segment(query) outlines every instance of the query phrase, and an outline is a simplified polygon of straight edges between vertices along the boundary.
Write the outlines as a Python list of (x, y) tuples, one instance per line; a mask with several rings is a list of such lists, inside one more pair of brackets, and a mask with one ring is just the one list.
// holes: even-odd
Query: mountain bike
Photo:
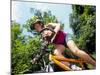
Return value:
[[(52, 50), (48, 49), (48, 45), (49, 45), (52, 43), (50, 42), (52, 38), (55, 34), (55, 33), (52, 29), (48, 28), (44, 28), (41, 32), (41, 35), (45, 30), (49, 30), (53, 32), (52, 36), (51, 34), (52, 37), (45, 37), (47, 38), (42, 37), (41, 42), (41, 46), (39, 52), (34, 56), (36, 57), (33, 57), (32, 61), (31, 61), (33, 65), (36, 64), (38, 64), (40, 67), (41, 68), (40, 71), (34, 71), (37, 73), (44, 72), (42, 73), (46, 72), (50, 72), (63, 71), (67, 71), (80, 70), (84, 70), (87, 68), (83, 65), (88, 63), (80, 58), (79, 59), (65, 58), (60, 57), (53, 54)], [(62, 61), (65, 62), (74, 63), (70, 66), (68, 66), (62, 63)], [(49, 59), (47, 62), (46, 59)]]

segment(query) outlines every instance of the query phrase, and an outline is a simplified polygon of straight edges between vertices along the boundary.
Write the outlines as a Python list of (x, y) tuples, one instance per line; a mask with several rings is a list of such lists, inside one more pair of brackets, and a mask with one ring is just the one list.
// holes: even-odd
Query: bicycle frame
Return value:
[[(65, 58), (53, 55), (54, 54), (49, 54), (49, 60), (52, 61), (61, 68), (65, 71), (72, 71), (72, 69), (68, 66), (62, 63), (63, 62), (61, 61), (66, 62), (79, 63), (82, 69), (84, 69), (84, 63), (88, 63), (87, 62), (81, 59), (75, 59)], [(42, 42), (43, 40), (42, 45), (43, 48), (40, 49), (44, 52), (45, 52), (47, 47), (50, 43), (49, 41), (51, 40), (48, 41), (44, 38), (45, 39), (41, 38), (43, 39)], [(49, 30), (50, 29), (46, 28), (42, 30), (41, 33), (45, 30)], [(52, 31), (52, 30), (51, 29), (51, 31)], [(44, 54), (44, 53), (43, 52), (43, 54)]]
[(61, 68), (66, 71), (71, 71), (72, 69), (66, 65), (60, 62), (62, 61), (66, 62), (70, 62), (79, 63), (82, 69), (84, 68), (83, 63), (86, 63), (86, 61), (84, 61), (81, 59), (76, 59), (64, 58), (50, 54), (49, 55), (49, 60), (52, 61)]

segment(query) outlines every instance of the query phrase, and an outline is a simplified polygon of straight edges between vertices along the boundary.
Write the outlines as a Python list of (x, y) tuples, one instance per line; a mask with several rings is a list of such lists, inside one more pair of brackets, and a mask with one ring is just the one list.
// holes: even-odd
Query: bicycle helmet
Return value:
[(37, 19), (33, 22), (32, 23), (30, 26), (31, 31), (32, 30), (36, 29), (34, 28), (35, 26), (35, 24), (40, 24), (43, 28), (44, 26), (44, 25), (42, 21), (43, 20)]

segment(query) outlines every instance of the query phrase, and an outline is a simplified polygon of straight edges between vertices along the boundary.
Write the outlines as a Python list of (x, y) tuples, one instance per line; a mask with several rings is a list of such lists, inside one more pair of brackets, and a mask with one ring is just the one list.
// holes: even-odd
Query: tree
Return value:
[[(28, 19), (25, 25), (26, 29), (30, 32), (34, 32), (31, 30), (30, 31), (30, 26), (32, 22), (33, 22), (37, 19), (41, 19), (39, 20), (43, 21), (44, 25), (48, 25), (46, 24), (53, 22), (54, 23), (58, 23), (58, 21), (56, 17), (57, 16), (52, 15), (51, 11), (45, 11), (43, 12), (39, 10), (33, 9), (36, 11), (30, 13), (33, 13), (33, 16), (29, 19)], [(62, 30), (64, 26), (64, 24), (60, 22), (61, 24)], [(31, 9), (32, 9), (32, 8), (31, 7)]]
[(96, 45), (95, 41), (96, 37), (95, 39), (96, 35), (95, 37), (96, 31), (96, 10), (95, 6), (91, 6), (87, 5), (88, 6), (80, 5), (72, 5), (72, 9), (73, 11), (70, 15), (70, 25), (73, 30), (74, 34), (75, 34), (76, 38), (75, 40), (77, 44), (81, 49), (85, 50), (90, 53), (94, 53), (96, 49), (95, 46)]
[[(29, 73), (31, 73), (35, 71), (40, 69), (40, 68), (37, 63), (37, 65), (32, 65), (30, 61), (32, 60), (33, 56), (33, 54), (37, 54), (39, 49), (40, 49), (41, 44), (40, 41), (40, 35), (38, 34), (32, 34), (36, 32), (31, 30), (30, 31), (30, 26), (32, 22), (38, 18), (42, 20), (43, 21), (45, 25), (50, 22), (58, 22), (56, 17), (50, 13), (52, 12), (50, 11), (46, 12), (42, 12), (38, 10), (36, 10), (34, 14), (34, 16), (33, 16), (26, 21), (26, 24), (22, 25), (19, 25), (21, 24), (14, 22), (16, 21), (12, 21), (11, 30), (11, 39), (12, 37), (11, 42), (11, 46), (12, 44), (11, 48), (11, 52), (12, 58), (11, 56), (12, 61), (11, 65), (12, 69), (12, 74), (27, 73), (31, 72)], [(32, 36), (28, 35), (24, 35), (23, 33), (24, 29), (28, 30), (26, 31), (32, 33), (31, 35), (34, 35)], [(49, 48), (52, 49), (53, 49), (52, 45), (50, 45)], [(48, 62), (48, 59), (45, 60)], [(63, 28), (63, 23), (62, 26)]]

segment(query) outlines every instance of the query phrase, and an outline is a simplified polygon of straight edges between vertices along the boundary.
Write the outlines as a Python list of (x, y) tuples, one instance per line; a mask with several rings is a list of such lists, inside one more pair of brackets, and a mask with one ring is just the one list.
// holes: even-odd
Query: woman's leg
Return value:
[[(63, 45), (55, 45), (54, 55), (55, 53), (55, 55), (60, 57), (65, 58), (63, 54), (62, 53), (64, 52), (65, 48)], [(68, 62), (61, 62), (64, 64), (68, 66), (70, 66), (70, 63)]]
[(68, 47), (73, 53), (74, 54), (79, 57), (91, 64), (95, 67), (96, 66), (96, 62), (85, 52), (84, 51), (79, 49), (76, 45), (73, 40), (69, 40), (68, 42), (67, 40), (67, 45)]

